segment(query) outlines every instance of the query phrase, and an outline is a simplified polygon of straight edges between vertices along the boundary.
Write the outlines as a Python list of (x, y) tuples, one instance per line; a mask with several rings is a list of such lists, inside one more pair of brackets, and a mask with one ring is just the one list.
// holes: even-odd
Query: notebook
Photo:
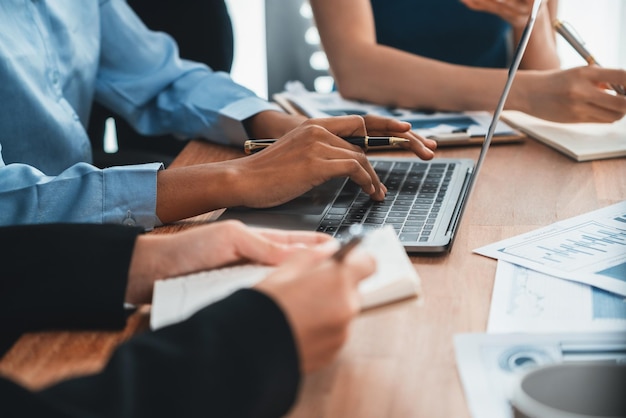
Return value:
[(316, 230), (328, 233), (340, 239), (344, 238), (351, 224), (360, 223), (366, 228), (378, 228), (384, 225), (392, 225), (407, 252), (414, 253), (443, 253), (451, 249), (461, 218), (492, 139), (500, 116), (533, 27), (541, 0), (536, 0), (509, 68), (508, 76), (485, 138), (477, 161), (470, 159), (434, 159), (426, 162), (414, 157), (373, 157), (369, 159), (382, 180), (389, 190), (384, 202), (374, 202), (347, 179), (334, 179), (283, 205), (268, 209), (228, 208), (219, 219), (238, 219), (250, 225), (288, 229)]
[[(238, 289), (252, 286), (267, 276), (276, 267), (249, 264), (208, 271), (155, 282), (151, 311), (151, 329), (157, 329), (170, 324), (183, 321), (201, 308), (227, 296)], [(422, 295), (420, 279), (392, 228), (388, 227), (375, 230), (368, 234), (359, 245), (365, 251), (371, 254), (376, 259), (377, 271), (359, 284), (359, 292), (361, 296), (361, 309), (368, 309), (399, 300)]]
[(559, 123), (545, 120), (517, 111), (509, 110), (502, 113), (502, 118), (537, 140), (559, 151), (573, 159), (580, 162), (601, 159), (626, 157), (626, 117), (612, 123)]

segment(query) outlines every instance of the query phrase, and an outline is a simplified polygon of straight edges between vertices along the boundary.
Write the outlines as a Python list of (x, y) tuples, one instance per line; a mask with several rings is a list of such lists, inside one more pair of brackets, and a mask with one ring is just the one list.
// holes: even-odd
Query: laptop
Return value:
[(533, 7), (522, 36), (513, 56), (504, 88), (490, 124), (477, 161), (470, 159), (450, 159), (436, 158), (427, 162), (414, 157), (369, 157), (370, 161), (382, 181), (389, 190), (383, 202), (375, 202), (354, 183), (346, 178), (333, 179), (282, 205), (267, 209), (229, 208), (221, 215), (219, 219), (237, 219), (249, 225), (287, 229), (315, 230), (327, 233), (341, 240), (349, 236), (350, 225), (361, 224), (364, 229), (393, 225), (407, 253), (444, 253), (450, 251), (462, 216), (491, 142), (501, 113), (530, 36), (542, 0), (535, 0)]

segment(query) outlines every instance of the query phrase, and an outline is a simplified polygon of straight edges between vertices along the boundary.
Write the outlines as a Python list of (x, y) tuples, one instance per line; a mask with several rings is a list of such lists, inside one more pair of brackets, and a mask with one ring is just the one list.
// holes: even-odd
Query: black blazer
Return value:
[[(288, 322), (279, 307), (267, 296), (254, 290), (241, 290), (223, 300), (206, 307), (185, 322), (138, 335), (118, 347), (101, 373), (67, 380), (37, 392), (32, 392), (0, 376), (0, 416), (8, 417), (276, 417), (284, 415), (295, 400), (300, 379), (297, 352)], [(135, 239), (141, 230), (121, 225), (64, 225), (23, 226), (0, 228), (0, 276), (0, 340), (6, 349), (22, 332), (43, 329), (90, 328), (119, 328), (124, 326), (126, 313), (123, 307), (126, 278)]]

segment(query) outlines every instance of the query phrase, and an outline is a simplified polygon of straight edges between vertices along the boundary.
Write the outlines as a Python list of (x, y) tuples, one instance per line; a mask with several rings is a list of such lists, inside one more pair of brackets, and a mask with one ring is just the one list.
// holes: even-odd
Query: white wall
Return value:
[[(603, 66), (626, 68), (626, 0), (559, 0), (559, 17), (573, 26), (584, 41), (587, 47)], [(226, 0), (233, 22), (235, 34), (235, 56), (232, 75), (235, 80), (256, 92), (259, 96), (267, 98), (267, 88), (264, 0)], [(558, 39), (558, 50), (564, 68), (586, 64), (562, 39)]]
[[(559, 16), (561, 20), (570, 23), (585, 43), (587, 48), (602, 66), (609, 67), (626, 68), (626, 1), (622, 0), (559, 0)], [(584, 65), (585, 61), (563, 40), (559, 37), (557, 45), (558, 51), (561, 58), (563, 67), (568, 68), (574, 66)]]

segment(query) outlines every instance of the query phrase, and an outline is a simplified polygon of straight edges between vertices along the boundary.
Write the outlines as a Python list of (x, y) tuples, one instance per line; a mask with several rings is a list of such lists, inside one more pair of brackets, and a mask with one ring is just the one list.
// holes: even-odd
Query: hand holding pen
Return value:
[(358, 224), (354, 224), (349, 227), (348, 233), (350, 238), (343, 242), (341, 246), (332, 256), (333, 259), (338, 262), (341, 262), (346, 255), (360, 244), (364, 237), (364, 229), (362, 225)]
[[(578, 38), (569, 30), (568, 26), (556, 18), (553, 23), (553, 25), (557, 33), (563, 37), (589, 65), (595, 65), (600, 67), (599, 63), (587, 49), (583, 41)], [(616, 84), (610, 84), (610, 87), (617, 93), (621, 95), (626, 95), (626, 89), (624, 86)]]
[[(344, 140), (352, 144), (360, 147), (367, 151), (372, 148), (376, 148), (380, 149), (397, 146), (399, 144), (406, 143), (410, 141), (409, 139), (390, 136), (353, 136), (351, 137), (343, 137)], [(244, 152), (247, 154), (252, 154), (262, 150), (274, 143), (277, 139), (256, 139), (254, 140), (247, 140), (244, 144)]]
[(288, 321), (298, 349), (301, 370), (306, 372), (316, 370), (332, 361), (347, 338), (351, 321), (361, 311), (361, 295), (358, 288), (360, 282), (376, 272), (376, 259), (366, 252), (353, 253), (362, 235), (357, 235), (343, 244), (338, 251), (333, 247), (324, 245), (295, 252), (263, 280), (255, 285), (256, 290), (260, 291), (271, 297), (283, 311)]

